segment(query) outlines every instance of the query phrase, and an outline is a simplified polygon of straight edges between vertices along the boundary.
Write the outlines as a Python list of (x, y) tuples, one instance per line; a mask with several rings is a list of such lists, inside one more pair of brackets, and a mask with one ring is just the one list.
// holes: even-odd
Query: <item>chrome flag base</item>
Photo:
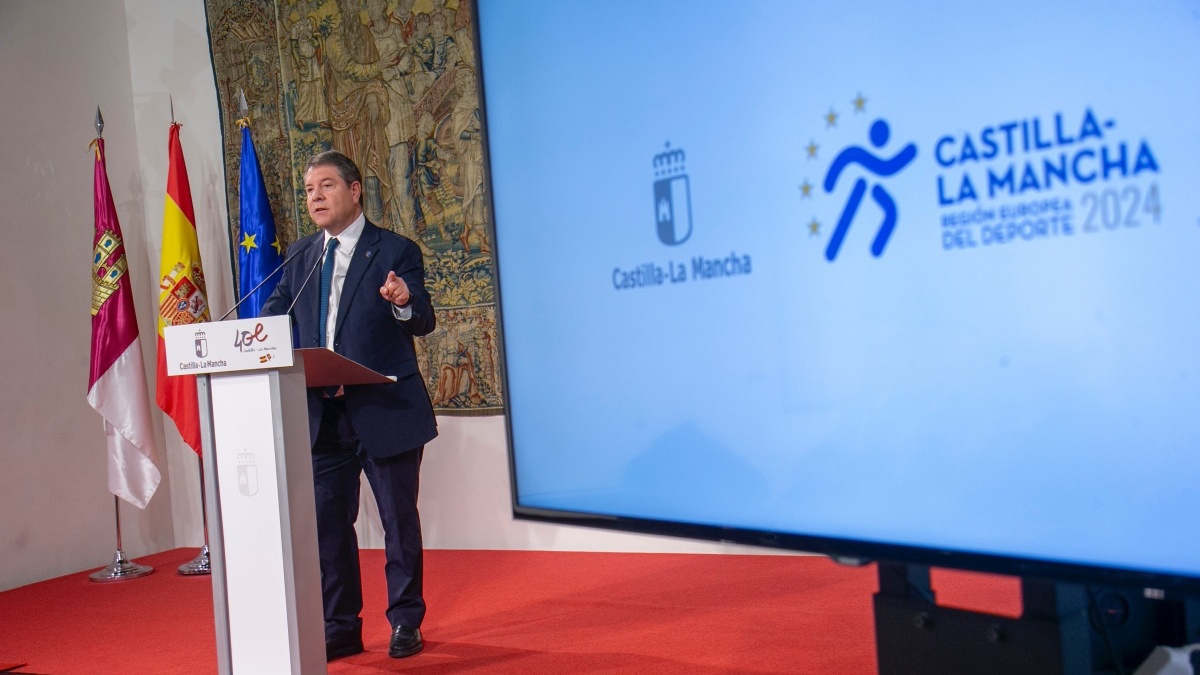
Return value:
[(209, 549), (206, 542), (202, 547), (198, 555), (192, 560), (179, 566), (178, 573), (186, 576), (203, 575), (207, 575), (211, 574), (211, 569)]
[(153, 573), (155, 568), (134, 563), (128, 560), (123, 552), (118, 548), (110, 565), (90, 575), (89, 580), (96, 582), (111, 582), (139, 578)]

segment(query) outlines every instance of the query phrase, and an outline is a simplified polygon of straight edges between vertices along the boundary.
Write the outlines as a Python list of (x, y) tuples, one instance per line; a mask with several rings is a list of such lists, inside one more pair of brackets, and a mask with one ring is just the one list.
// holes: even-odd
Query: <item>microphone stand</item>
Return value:
[(285, 313), (285, 314), (290, 315), (301, 294), (311, 279), (316, 270), (321, 264), (325, 257), (329, 254), (328, 247), (326, 249), (321, 256), (318, 257), (317, 261), (310, 270), (306, 276), (300, 288), (289, 305)]

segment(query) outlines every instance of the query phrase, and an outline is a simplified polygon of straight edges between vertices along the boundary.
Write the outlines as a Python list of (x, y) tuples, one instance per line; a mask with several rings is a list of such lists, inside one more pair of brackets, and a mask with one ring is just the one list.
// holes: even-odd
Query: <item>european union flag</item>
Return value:
[[(242, 127), (242, 142), (240, 160), (240, 196), (239, 201), (240, 223), (240, 235), (238, 244), (239, 274), (239, 298), (245, 297), (269, 274), (275, 271), (283, 261), (283, 246), (277, 237), (275, 225), (256, 152), (248, 124)], [(239, 318), (259, 317), (263, 305), (278, 283), (278, 274), (244, 301), (238, 310)]]

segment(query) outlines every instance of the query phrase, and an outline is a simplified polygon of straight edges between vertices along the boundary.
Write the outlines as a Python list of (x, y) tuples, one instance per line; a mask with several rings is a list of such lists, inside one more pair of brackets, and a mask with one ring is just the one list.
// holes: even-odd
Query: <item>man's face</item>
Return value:
[(316, 225), (336, 236), (356, 219), (361, 211), (359, 200), (361, 193), (361, 184), (357, 182), (347, 185), (334, 166), (322, 165), (310, 168), (306, 173), (305, 178), (306, 201), (309, 214)]

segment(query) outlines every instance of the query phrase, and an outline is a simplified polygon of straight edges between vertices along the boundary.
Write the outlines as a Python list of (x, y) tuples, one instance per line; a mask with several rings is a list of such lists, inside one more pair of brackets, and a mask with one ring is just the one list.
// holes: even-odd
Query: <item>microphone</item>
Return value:
[(290, 316), (293, 308), (318, 267), (320, 267), (325, 258), (330, 252), (327, 244), (325, 249), (322, 254), (317, 260), (306, 276), (300, 288), (294, 296), (292, 301), (289, 305), (285, 314)]
[[(224, 314), (217, 321), (224, 320), (266, 283), (270, 279), (279, 272), (294, 259), (299, 257), (306, 247), (300, 247), (300, 249), (292, 252), (283, 262), (267, 275), (249, 292), (244, 295)], [(289, 307), (289, 314), (291, 308)]]

